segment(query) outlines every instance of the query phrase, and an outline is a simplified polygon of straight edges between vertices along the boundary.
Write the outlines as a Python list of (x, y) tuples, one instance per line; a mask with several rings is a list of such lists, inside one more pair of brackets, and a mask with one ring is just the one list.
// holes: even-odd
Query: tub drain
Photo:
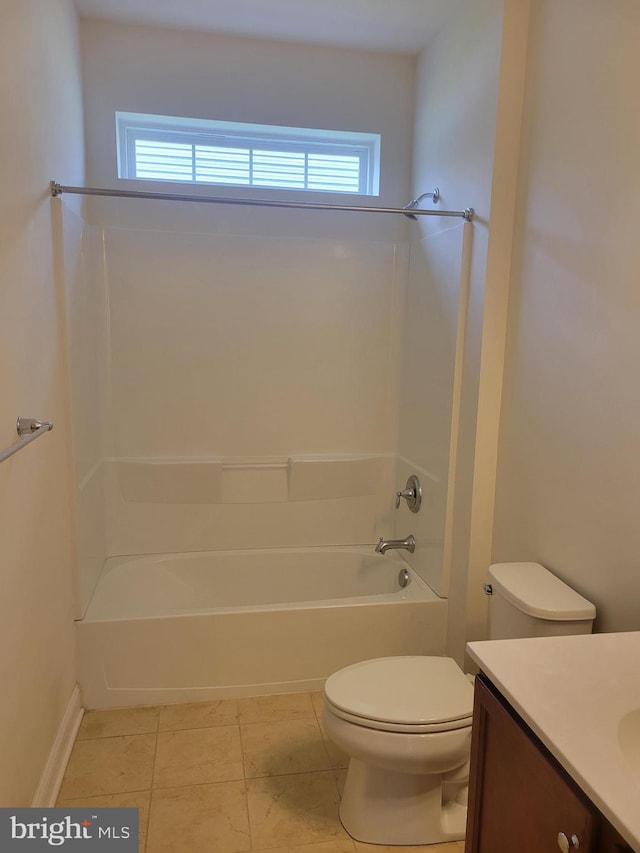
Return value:
[(410, 581), (410, 577), (409, 573), (407, 569), (400, 569), (398, 576), (398, 582), (400, 587), (403, 588), (407, 586)]

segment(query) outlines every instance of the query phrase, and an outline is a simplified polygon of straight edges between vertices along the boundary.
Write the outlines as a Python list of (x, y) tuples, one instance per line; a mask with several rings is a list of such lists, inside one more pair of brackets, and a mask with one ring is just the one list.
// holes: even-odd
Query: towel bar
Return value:
[(49, 421), (42, 421), (38, 419), (30, 418), (18, 417), (16, 427), (20, 440), (15, 443), (5, 450), (0, 453), (0, 462), (4, 461), (16, 453), (24, 447), (46, 432), (50, 431), (53, 427), (53, 423)]

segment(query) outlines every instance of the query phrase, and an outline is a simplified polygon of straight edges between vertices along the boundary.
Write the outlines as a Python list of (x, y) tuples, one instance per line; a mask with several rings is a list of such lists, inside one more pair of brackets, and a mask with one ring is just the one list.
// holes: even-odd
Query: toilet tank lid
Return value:
[(491, 585), (516, 607), (526, 614), (543, 619), (555, 621), (569, 621), (592, 620), (596, 617), (595, 606), (540, 564), (532, 562), (496, 563), (490, 566), (488, 575)]

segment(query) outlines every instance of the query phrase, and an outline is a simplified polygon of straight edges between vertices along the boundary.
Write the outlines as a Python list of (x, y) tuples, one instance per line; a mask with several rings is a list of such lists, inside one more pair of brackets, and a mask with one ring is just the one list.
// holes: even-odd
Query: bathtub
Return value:
[[(107, 708), (293, 692), (319, 689), (326, 677), (340, 667), (366, 658), (402, 654), (443, 654), (446, 606), (395, 551), (380, 557), (368, 547), (325, 547), (226, 551), (111, 558), (107, 560), (83, 620), (76, 623), (80, 683), (86, 708)], [(408, 570), (409, 585), (399, 586), (399, 573)]]

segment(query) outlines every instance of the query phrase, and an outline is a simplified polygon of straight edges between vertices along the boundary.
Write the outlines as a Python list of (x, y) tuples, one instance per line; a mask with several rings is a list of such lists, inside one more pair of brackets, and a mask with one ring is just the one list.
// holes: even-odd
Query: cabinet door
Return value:
[(571, 851), (578, 850), (571, 836), (576, 837), (580, 853), (592, 853), (596, 820), (595, 810), (546, 750), (503, 701), (498, 698), (480, 675), (476, 680), (471, 763), (471, 779), (465, 853), (558, 853), (564, 840), (559, 834), (564, 833)]

